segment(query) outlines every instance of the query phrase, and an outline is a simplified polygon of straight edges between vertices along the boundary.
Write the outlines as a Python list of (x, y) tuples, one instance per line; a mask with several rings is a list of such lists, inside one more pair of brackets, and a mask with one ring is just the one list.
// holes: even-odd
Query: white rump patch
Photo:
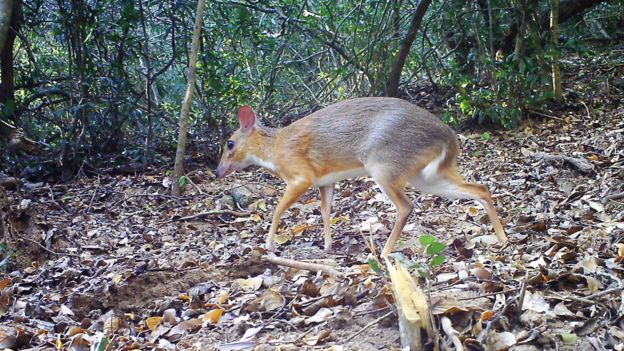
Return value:
[(418, 177), (411, 178), (409, 182), (411, 185), (421, 192), (426, 193), (432, 194), (445, 197), (451, 199), (462, 198), (466, 198), (465, 194), (454, 183), (444, 179), (435, 179), (437, 178), (426, 179), (421, 176), (416, 176)]
[(437, 173), (440, 165), (445, 158), (446, 154), (446, 145), (442, 150), (439, 156), (433, 160), (423, 168), (421, 172), (423, 180), (426, 182), (430, 182), (436, 180), (434, 179), (438, 177)]

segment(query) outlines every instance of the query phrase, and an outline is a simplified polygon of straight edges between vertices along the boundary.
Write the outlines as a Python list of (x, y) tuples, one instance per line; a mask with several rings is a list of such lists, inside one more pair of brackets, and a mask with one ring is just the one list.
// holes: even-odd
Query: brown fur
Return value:
[[(439, 162), (434, 178), (444, 180), (453, 185), (453, 196), (475, 198), (486, 206), (500, 240), (504, 242), (506, 238), (486, 187), (479, 185), (466, 183), (457, 171), (456, 162), (458, 151), (458, 142), (453, 131), (430, 113), (406, 101), (393, 98), (358, 98), (337, 103), (315, 112), (281, 129), (264, 128), (256, 119), (253, 128), (242, 128), (236, 131), (231, 139), (235, 145), (232, 150), (225, 149), (216, 175), (222, 176), (255, 163), (267, 167), (288, 183), (286, 192), (275, 211), (267, 243), (270, 249), (282, 213), (311, 186), (330, 187), (340, 177), (335, 173), (356, 170), (362, 168), (376, 181), (384, 192), (398, 208), (398, 219), (382, 254), (387, 256), (394, 246), (414, 206), (403, 192), (403, 188), (412, 178), (421, 176), (421, 172), (431, 163)], [(331, 244), (331, 235), (328, 223), (332, 192), (326, 188), (321, 192), (328, 198), (324, 213), (326, 250)], [(250, 109), (246, 107), (240, 113), (248, 125)], [(437, 191), (439, 184), (428, 187)], [(437, 161), (443, 151), (445, 155), (442, 160)]]

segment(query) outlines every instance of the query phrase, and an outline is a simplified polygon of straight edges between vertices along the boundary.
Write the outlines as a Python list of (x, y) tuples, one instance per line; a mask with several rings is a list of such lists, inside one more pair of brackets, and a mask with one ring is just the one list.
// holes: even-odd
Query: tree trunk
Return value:
[[(0, 104), (4, 105), (10, 102), (14, 103), (15, 100), (14, 71), (13, 45), (16, 37), (21, 25), (22, 19), (22, 4), (21, 0), (0, 0), (0, 11), (3, 11), (0, 15), (0, 74), (1, 78), (0, 87)], [(17, 122), (17, 117), (11, 112), (11, 118)]]
[(402, 71), (412, 46), (422, 22), (422, 20), (432, 0), (420, 0), (414, 11), (409, 28), (401, 43), (400, 49), (393, 66), (386, 87), (386, 96), (395, 97), (397, 96)]
[(0, 52), (2, 52), (8, 37), (9, 30), (12, 16), (13, 6), (13, 0), (0, 0)]
[(552, 78), (553, 90), (554, 96), (556, 100), (560, 100), (562, 96), (562, 88), (561, 75), (559, 65), (559, 10), (560, 0), (551, 0), (551, 9), (550, 24), (553, 55), (552, 56)]
[(205, 0), (198, 0), (197, 11), (195, 21), (195, 26), (192, 41), (191, 52), (189, 57), (188, 80), (187, 88), (181, 108), (179, 126), (179, 131), (178, 142), (174, 167), (172, 190), (173, 195), (180, 196), (180, 179), (184, 172), (184, 159), (187, 140), (188, 122), (188, 118), (192, 103), (196, 78), (196, 66), (198, 53), (200, 42), (200, 37), (205, 6)]
[(149, 38), (145, 21), (145, 12), (142, 0), (139, 0), (139, 7), (141, 18), (141, 25), (144, 43), (143, 54), (145, 69), (145, 83), (144, 88), (146, 103), (147, 125), (148, 123), (147, 133), (144, 144), (143, 157), (142, 161), (144, 166), (147, 166), (152, 161), (153, 151), (151, 146), (153, 137), (152, 103), (152, 66), (150, 58)]

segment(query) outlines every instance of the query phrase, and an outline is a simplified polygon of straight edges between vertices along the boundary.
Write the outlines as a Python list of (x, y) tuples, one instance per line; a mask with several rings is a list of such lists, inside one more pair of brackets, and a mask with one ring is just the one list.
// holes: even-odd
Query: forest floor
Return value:
[[(285, 184), (261, 170), (249, 170), (218, 181), (207, 168), (190, 171), (191, 182), (180, 199), (168, 195), (169, 179), (163, 172), (130, 176), (102, 175), (62, 184), (25, 183), (20, 190), (7, 192), (10, 202), (5, 233), (16, 249), (0, 282), (0, 349), (145, 350), (267, 350), (278, 349), (387, 350), (400, 348), (399, 331), (387, 277), (370, 264), (371, 250), (378, 254), (394, 221), (395, 209), (369, 178), (341, 182), (335, 196), (333, 214), (334, 247), (331, 255), (323, 252), (319, 196), (314, 189), (284, 215), (277, 255), (325, 264), (347, 273), (343, 279), (269, 264), (260, 256), (272, 213)], [(455, 333), (469, 350), (619, 350), (624, 349), (624, 92), (592, 78), (597, 74), (579, 68), (563, 103), (541, 120), (528, 120), (519, 130), (487, 132), (469, 131), (458, 135), (462, 146), (461, 169), (467, 179), (490, 186), (511, 243), (503, 248), (493, 244), (493, 233), (483, 209), (471, 201), (452, 201), (408, 190), (416, 206), (398, 248), (404, 260), (429, 268), (431, 262), (417, 238), (426, 233), (447, 244), (445, 264), (431, 268), (431, 278), (420, 280), (428, 295), (437, 333), (430, 336), (429, 350), (435, 342), (450, 349), (449, 334)]]

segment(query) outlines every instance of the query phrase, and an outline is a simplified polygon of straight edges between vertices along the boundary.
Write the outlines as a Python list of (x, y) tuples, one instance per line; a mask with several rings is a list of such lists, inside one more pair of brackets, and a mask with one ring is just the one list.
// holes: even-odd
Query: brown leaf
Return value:
[(153, 316), (155, 317), (150, 317), (145, 320), (146, 325), (150, 330), (155, 331), (158, 326), (162, 320), (163, 318), (159, 316)]
[(220, 308), (219, 308), (211, 310), (205, 313), (202, 320), (210, 322), (212, 324), (218, 324), (225, 310)]
[(310, 297), (315, 297), (319, 296), (320, 290), (312, 280), (308, 279), (306, 280), (305, 280), (300, 290), (300, 293)]

